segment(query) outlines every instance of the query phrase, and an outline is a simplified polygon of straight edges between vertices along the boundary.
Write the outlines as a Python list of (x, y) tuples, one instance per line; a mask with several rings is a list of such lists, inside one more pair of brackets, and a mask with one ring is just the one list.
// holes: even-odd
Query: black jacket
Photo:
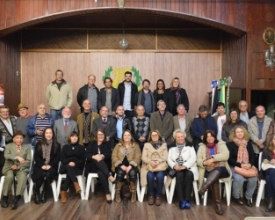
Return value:
[[(79, 89), (79, 90), (77, 94), (77, 100), (79, 107), (80, 105), (81, 111), (82, 113), (84, 109), (83, 109), (82, 105), (83, 101), (87, 99), (88, 97), (88, 84), (85, 85)], [(99, 96), (99, 90), (95, 85), (95, 87), (97, 93), (98, 98)]]
[(97, 168), (94, 163), (95, 163), (93, 159), (91, 157), (98, 154), (98, 148), (100, 149), (100, 153), (104, 155), (104, 161), (106, 164), (109, 170), (111, 169), (111, 156), (112, 152), (111, 151), (111, 147), (110, 142), (107, 142), (105, 141), (100, 145), (97, 144), (97, 141), (91, 141), (87, 147), (85, 155), (87, 159), (85, 169), (85, 175), (87, 176), (89, 172), (93, 172), (93, 173), (97, 172)]
[[(228, 149), (230, 153), (229, 159), (228, 161), (229, 165), (235, 167), (235, 166), (240, 167), (241, 167), (241, 163), (237, 162), (238, 148), (238, 146), (233, 142), (229, 142), (227, 145)], [(247, 144), (247, 149), (249, 156), (249, 164), (254, 165), (254, 152), (253, 147), (251, 143), (251, 141), (250, 140)]]
[[(145, 99), (144, 95), (144, 91), (142, 88), (142, 90), (136, 93), (135, 96), (135, 102), (134, 100), (135, 106), (142, 105), (144, 106)], [(151, 98), (152, 112), (149, 113), (151, 113), (156, 111), (156, 105), (154, 95), (149, 89), (149, 93)], [(140, 98), (138, 97), (141, 96)], [(147, 114), (146, 116), (148, 116)]]
[[(124, 117), (123, 121), (122, 128), (123, 131), (127, 130), (131, 131), (132, 134), (133, 130), (132, 132), (133, 126), (131, 120), (128, 118)], [(117, 125), (117, 120), (118, 120), (116, 116), (115, 118), (116, 122)], [(117, 140), (117, 135), (116, 138)]]
[[(134, 109), (134, 105), (135, 95), (138, 91), (137, 86), (136, 84), (132, 82), (131, 85), (131, 109)], [(124, 82), (126, 81), (124, 81), (118, 85), (118, 88), (120, 100), (120, 105), (123, 105), (124, 97), (125, 89)]]
[[(111, 111), (114, 111), (115, 112), (118, 105), (119, 105), (120, 101), (120, 99), (118, 89), (112, 88), (111, 99), (112, 107)], [(105, 89), (107, 88), (101, 88), (99, 92), (98, 103), (98, 109), (101, 109), (102, 106), (105, 106), (106, 98), (106, 93)]]
[(179, 104), (183, 104), (185, 107), (186, 111), (190, 110), (189, 109), (189, 100), (186, 92), (185, 89), (180, 88), (180, 99), (178, 104), (177, 104), (176, 103), (175, 96), (175, 92), (170, 88), (165, 90), (164, 99), (164, 100), (166, 104), (166, 110), (173, 114), (173, 116), (177, 115), (177, 106)]

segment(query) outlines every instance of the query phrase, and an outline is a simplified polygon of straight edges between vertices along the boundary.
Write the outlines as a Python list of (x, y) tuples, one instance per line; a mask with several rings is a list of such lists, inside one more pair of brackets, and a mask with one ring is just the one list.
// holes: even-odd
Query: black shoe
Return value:
[(40, 204), (41, 200), (40, 202), (40, 191), (35, 191), (34, 194), (34, 200), (35, 204)]
[(253, 206), (251, 200), (252, 199), (246, 199), (246, 204), (248, 207), (252, 207)]
[(42, 191), (41, 197), (41, 201), (42, 203), (46, 203), (46, 199), (47, 201), (46, 196), (46, 191)]
[(244, 205), (243, 199), (241, 197), (237, 199), (233, 197), (233, 199), (236, 203), (240, 205)]
[(17, 195), (14, 199), (12, 203), (12, 207), (11, 205), (12, 209), (17, 209), (18, 205), (18, 201), (20, 200), (21, 196), (22, 195)]
[(268, 206), (265, 211), (268, 212), (274, 211), (274, 202), (273, 198), (270, 198)]
[(3, 196), (2, 200), (1, 207), (6, 208), (8, 207), (8, 196)]

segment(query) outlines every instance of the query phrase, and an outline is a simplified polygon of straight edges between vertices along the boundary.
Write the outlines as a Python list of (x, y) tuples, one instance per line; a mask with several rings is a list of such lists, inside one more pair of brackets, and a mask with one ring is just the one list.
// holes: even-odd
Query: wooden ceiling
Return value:
[(180, 18), (143, 12), (125, 12), (125, 10), (115, 10), (110, 11), (97, 13), (93, 13), (82, 15), (77, 15), (59, 19), (38, 25), (34, 27), (41, 28), (97, 28), (101, 28), (105, 29), (112, 28), (123, 28), (123, 24), (126, 29), (129, 28), (148, 28), (152, 29), (169, 28), (177, 29), (188, 28), (210, 28), (205, 25), (192, 22), (184, 20)]

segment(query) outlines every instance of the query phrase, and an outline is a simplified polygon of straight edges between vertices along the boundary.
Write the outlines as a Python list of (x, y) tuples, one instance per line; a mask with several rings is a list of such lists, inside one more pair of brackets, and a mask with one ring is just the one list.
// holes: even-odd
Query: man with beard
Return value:
[(63, 118), (56, 120), (54, 126), (54, 132), (56, 136), (57, 140), (57, 142), (61, 145), (61, 149), (66, 144), (68, 144), (67, 139), (68, 135), (73, 131), (78, 132), (77, 124), (75, 120), (70, 119), (71, 115), (71, 111), (70, 108), (66, 107), (64, 109), (63, 107), (62, 114)]

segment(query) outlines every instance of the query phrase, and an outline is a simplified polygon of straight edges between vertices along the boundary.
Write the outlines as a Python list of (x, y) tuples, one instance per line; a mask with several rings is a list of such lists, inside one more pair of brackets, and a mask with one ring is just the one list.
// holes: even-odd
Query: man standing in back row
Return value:
[(134, 115), (134, 107), (135, 95), (137, 92), (137, 85), (135, 84), (131, 81), (132, 77), (132, 72), (128, 71), (126, 71), (124, 75), (125, 75), (125, 80), (121, 83), (120, 83), (118, 87), (120, 99), (120, 106), (121, 104), (124, 108), (126, 117), (128, 118), (132, 118)]
[(63, 78), (64, 75), (62, 70), (57, 70), (55, 73), (56, 79), (47, 87), (46, 94), (46, 98), (50, 107), (50, 115), (52, 116), (53, 120), (54, 121), (58, 119), (58, 118), (62, 118), (62, 109), (65, 107), (71, 107), (73, 100), (72, 88), (71, 87)]

